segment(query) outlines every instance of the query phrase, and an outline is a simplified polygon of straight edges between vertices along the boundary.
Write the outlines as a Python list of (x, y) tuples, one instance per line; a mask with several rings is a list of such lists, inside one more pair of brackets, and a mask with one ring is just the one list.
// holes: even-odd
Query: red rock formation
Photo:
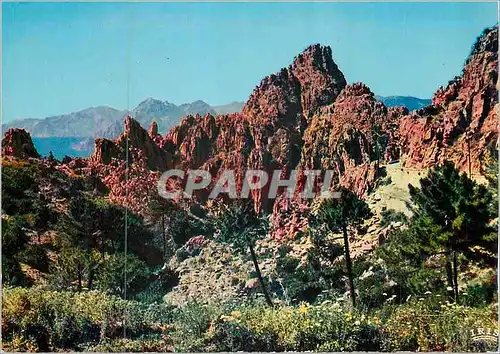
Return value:
[(270, 75), (262, 80), (260, 85), (256, 88), (245, 105), (242, 111), (252, 122), (266, 125), (280, 125), (301, 129), (318, 107), (332, 102), (346, 85), (346, 81), (343, 75), (333, 61), (330, 47), (324, 47), (317, 44), (309, 47), (295, 58), (292, 64), (287, 68), (282, 69), (279, 73)]
[[(254, 91), (245, 105), (241, 113), (215, 117), (210, 115), (185, 118), (179, 125), (171, 130), (167, 136), (166, 149), (174, 154), (174, 165), (186, 168), (204, 168), (216, 175), (223, 169), (234, 169), (240, 188), (246, 168), (272, 170), (285, 168), (289, 170), (295, 168), (299, 162), (302, 145), (302, 134), (314, 112), (322, 105), (333, 101), (346, 84), (344, 77), (332, 60), (330, 48), (315, 45), (306, 49), (303, 53), (296, 57), (292, 65), (263, 79), (260, 84)], [(260, 205), (267, 198), (257, 193), (254, 197)]]
[(158, 126), (156, 122), (152, 122), (149, 129), (149, 135), (153, 140), (158, 134)]
[[(393, 132), (401, 113), (408, 112), (403, 110), (389, 110), (380, 102), (376, 101), (372, 92), (363, 84), (358, 83), (346, 86), (333, 104), (325, 107), (311, 119), (311, 123), (304, 134), (304, 145), (302, 151), (301, 168), (308, 169), (336, 170), (337, 182), (352, 189), (361, 195), (367, 192), (372, 186), (375, 179), (376, 160), (384, 160), (388, 146), (392, 150), (394, 137)], [(380, 139), (380, 146), (377, 151), (375, 144), (375, 138)], [(380, 138), (376, 136), (375, 129), (378, 125)]]
[(326, 105), (334, 101), (346, 85), (346, 81), (342, 73), (332, 59), (332, 55), (331, 48), (327, 46), (326, 47), (316, 44), (309, 47), (295, 59), (290, 69), (293, 74), (300, 83), (301, 91), (301, 102), (304, 115), (308, 121), (321, 105)]
[(138, 162), (143, 162), (152, 170), (158, 170), (162, 171), (167, 169), (171, 161), (171, 155), (166, 151), (158, 146), (147, 131), (141, 127), (139, 123), (132, 118), (128, 116), (125, 119), (125, 128), (123, 133), (114, 141), (106, 139), (96, 139), (94, 152), (90, 159), (92, 161), (99, 162), (105, 164), (109, 164), (113, 158), (124, 160), (128, 157), (129, 163)]
[[(234, 168), (242, 173), (245, 168), (290, 169), (298, 167), (302, 169), (332, 169), (337, 172), (336, 181), (362, 195), (367, 193), (375, 182), (377, 161), (394, 161), (401, 158), (405, 166), (429, 167), (449, 159), (465, 170), (469, 152), (466, 136), (470, 136), (472, 171), (481, 172), (481, 162), (498, 138), (496, 109), (498, 104), (496, 87), (497, 77), (497, 30), (489, 30), (478, 41), (461, 77), (454, 80), (447, 88), (439, 90), (434, 97), (433, 105), (409, 116), (407, 109), (400, 107), (388, 109), (381, 103), (376, 101), (370, 90), (363, 84), (345, 85), (345, 79), (333, 62), (329, 48), (313, 46), (297, 57), (291, 66), (264, 79), (251, 95), (241, 114), (222, 117), (187, 118), (166, 137), (177, 161), (185, 166), (206, 168), (213, 172), (225, 168)], [(303, 229), (303, 221), (296, 220), (294, 228), (279, 216), (288, 215), (287, 220), (295, 220), (294, 203), (306, 208), (303, 203), (282, 201), (274, 204), (274, 215), (279, 237)], [(258, 192), (253, 194), (258, 206), (266, 201), (265, 193)], [(292, 228), (284, 227), (283, 222)]]
[(440, 88), (435, 94), (433, 98), (432, 106), (420, 111), (413, 115), (404, 117), (401, 121), (399, 136), (402, 156), (405, 166), (420, 168), (429, 167), (447, 160), (451, 161), (463, 171), (468, 171), (470, 162), (471, 173), (482, 173), (491, 150), (497, 148), (498, 132), (498, 93), (497, 89), (498, 79), (498, 28), (488, 28), (478, 39), (468, 59), (461, 75), (455, 78), (445, 87)]
[[(470, 160), (472, 172), (481, 172), (490, 149), (495, 147), (498, 137), (497, 56), (498, 29), (489, 29), (478, 39), (461, 75), (435, 93), (432, 105), (409, 115), (408, 110), (401, 107), (388, 109), (375, 99), (369, 88), (359, 83), (346, 86), (345, 78), (332, 60), (330, 48), (313, 45), (296, 57), (290, 66), (263, 79), (250, 96), (241, 113), (217, 116), (187, 116), (164, 137), (157, 134), (157, 126), (153, 123), (148, 132), (129, 116), (125, 120), (125, 130), (117, 140), (96, 139), (94, 153), (88, 160), (78, 159), (69, 161), (62, 170), (98, 176), (108, 188), (110, 199), (142, 214), (156, 191), (156, 183), (161, 171), (168, 168), (205, 169), (217, 178), (224, 169), (235, 170), (237, 185), (240, 189), (246, 169), (281, 170), (284, 176), (292, 169), (330, 169), (335, 171), (335, 184), (349, 187), (360, 195), (365, 195), (373, 186), (379, 161), (391, 162), (400, 159), (404, 165), (417, 168), (429, 167), (449, 159), (465, 171)], [(267, 199), (267, 188), (252, 193), (256, 209), (265, 209), (273, 212), (274, 236), (281, 239), (291, 237), (308, 227), (304, 216), (308, 209), (308, 202), (297, 197), (291, 201), (280, 195), (274, 203)], [(3, 153), (19, 156), (37, 156), (28, 134), (10, 130), (3, 141)], [(206, 199), (207, 193), (201, 192), (196, 196), (200, 199)], [(125, 163), (127, 144), (129, 163)]]
[[(494, 108), (497, 104), (496, 92), (497, 62), (495, 49), (496, 31), (489, 31), (480, 39), (464, 70), (464, 74), (434, 96), (433, 105), (409, 116), (407, 109), (400, 107), (388, 109), (375, 99), (369, 88), (362, 84), (346, 85), (344, 77), (332, 60), (330, 49), (315, 45), (300, 54), (289, 67), (265, 78), (252, 94), (241, 113), (221, 116), (187, 117), (164, 138), (156, 136), (154, 141), (161, 150), (172, 154), (172, 167), (188, 169), (199, 168), (209, 170), (215, 178), (225, 169), (235, 169), (237, 185), (241, 187), (246, 168), (288, 171), (292, 169), (333, 169), (336, 173), (336, 184), (347, 186), (360, 195), (366, 194), (375, 182), (377, 161), (394, 161), (401, 158), (405, 166), (426, 167), (450, 159), (463, 169), (468, 155), (465, 143), (465, 133), (470, 130), (471, 142), (472, 170), (477, 171), (487, 149), (497, 140), (496, 113)], [(273, 211), (278, 237), (303, 230), (304, 222), (298, 215), (307, 209), (307, 202), (279, 200), (274, 206), (268, 202), (265, 190), (252, 193), (257, 209), (266, 208)], [(141, 146), (147, 161), (152, 157), (139, 141), (135, 141), (135, 145)], [(285, 228), (286, 220), (297, 220)], [(206, 198), (206, 194), (200, 193), (198, 197)]]
[(2, 155), (6, 156), (12, 156), (23, 159), (32, 158), (41, 158), (34, 146), (31, 138), (30, 134), (23, 129), (15, 128), (11, 128), (6, 132), (4, 137), (2, 141)]
[(99, 138), (95, 140), (94, 147), (94, 151), (90, 158), (91, 160), (103, 163), (104, 164), (109, 164), (113, 158), (117, 158), (121, 153), (119, 149), (114, 142), (108, 139)]

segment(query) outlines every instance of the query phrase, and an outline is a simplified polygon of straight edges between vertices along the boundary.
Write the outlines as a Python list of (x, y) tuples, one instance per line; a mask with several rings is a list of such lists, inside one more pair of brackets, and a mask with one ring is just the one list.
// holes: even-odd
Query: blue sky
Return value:
[[(20, 118), (41, 117), (71, 112), (92, 106), (107, 105), (120, 109), (132, 108), (149, 96), (179, 104), (201, 99), (211, 104), (222, 104), (237, 100), (244, 101), (263, 77), (290, 64), (294, 56), (310, 44), (319, 43), (332, 46), (333, 57), (349, 83), (362, 81), (379, 95), (410, 95), (429, 99), (437, 88), (459, 73), (472, 44), (483, 28), (497, 24), (497, 4), (493, 3), (219, 3), (207, 4), (143, 3), (2, 3), (2, 69), (3, 91), (2, 108), (4, 121)], [(126, 91), (130, 79), (130, 96)]]

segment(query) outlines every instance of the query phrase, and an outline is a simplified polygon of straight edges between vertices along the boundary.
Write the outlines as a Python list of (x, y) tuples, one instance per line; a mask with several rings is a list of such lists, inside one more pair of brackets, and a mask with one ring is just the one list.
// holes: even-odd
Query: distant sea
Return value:
[(76, 157), (88, 157), (93, 151), (93, 140), (89, 138), (73, 137), (33, 137), (32, 140), (37, 150), (41, 156), (48, 156), (51, 150), (56, 159), (61, 159), (65, 156)]

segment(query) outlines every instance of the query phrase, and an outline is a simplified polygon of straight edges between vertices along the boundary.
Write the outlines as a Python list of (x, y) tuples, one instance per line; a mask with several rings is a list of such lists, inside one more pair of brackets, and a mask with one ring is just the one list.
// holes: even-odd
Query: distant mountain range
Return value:
[(111, 107), (103, 106), (93, 107), (72, 113), (39, 119), (32, 118), (15, 120), (2, 125), (3, 131), (13, 127), (22, 128), (31, 133), (32, 137), (40, 138), (53, 137), (91, 138), (98, 137), (116, 138), (122, 130), (122, 122), (125, 115), (130, 114), (146, 128), (154, 121), (158, 122), (159, 133), (166, 133), (184, 117), (188, 115), (212, 113), (213, 115), (237, 112), (243, 107), (243, 102), (234, 102), (227, 105), (212, 106), (200, 100), (179, 105), (165, 101), (149, 98), (142, 102), (130, 112), (126, 110), (118, 110)]
[(405, 106), (411, 111), (425, 107), (431, 104), (432, 100), (430, 99), (423, 99), (410, 96), (389, 96), (385, 97), (376, 95), (375, 98), (380, 101), (384, 103), (388, 107), (401, 106)]
[(95, 133), (108, 127), (111, 123), (121, 120), (125, 112), (113, 108), (104, 106), (98, 107), (93, 107), (82, 110), (82, 111), (39, 119), (32, 119), (34, 118), (16, 120), (8, 122), (2, 125), (3, 131), (13, 127), (22, 128), (31, 133), (32, 137), (94, 137)]
[(39, 119), (35, 118), (21, 119), (8, 122), (2, 125), (3, 134), (8, 128), (22, 128), (31, 133), (35, 146), (42, 156), (47, 156), (51, 150), (58, 159), (66, 155), (73, 156), (88, 156), (92, 151), (94, 138), (103, 137), (112, 139), (117, 137), (123, 130), (123, 117), (129, 113), (147, 129), (153, 120), (157, 122), (160, 133), (165, 134), (174, 126), (180, 122), (187, 115), (204, 114), (209, 113), (213, 115), (239, 112), (243, 106), (244, 102), (235, 102), (225, 105), (211, 106), (205, 102), (200, 100), (179, 105), (174, 104), (167, 101), (163, 101), (152, 98), (148, 98), (131, 111), (115, 109), (111, 107), (103, 106), (93, 107), (77, 112)]
[[(106, 106), (91, 107), (77, 112), (43, 118), (36, 118), (20, 119), (8, 122), (2, 125), (2, 135), (9, 128), (22, 128), (31, 133), (35, 146), (42, 156), (47, 156), (51, 150), (58, 159), (66, 155), (73, 156), (87, 156), (93, 151), (93, 138), (100, 137), (112, 139), (117, 137), (123, 130), (123, 117), (130, 113), (146, 130), (152, 122), (156, 120), (160, 134), (166, 134), (172, 127), (176, 125), (187, 115), (204, 114), (209, 113), (213, 115), (239, 112), (243, 108), (244, 102), (235, 101), (225, 105), (218, 105), (212, 106), (201, 100), (179, 105), (165, 101), (152, 98), (147, 98), (131, 111), (119, 110)], [(405, 106), (410, 110), (418, 109), (430, 104), (432, 100), (405, 96), (392, 96), (388, 97), (376, 96), (377, 100), (381, 101), (387, 106)]]
[(225, 114), (237, 112), (241, 111), (244, 105), (244, 102), (236, 101), (235, 101), (225, 105), (212, 106), (212, 107), (215, 111), (218, 114)]

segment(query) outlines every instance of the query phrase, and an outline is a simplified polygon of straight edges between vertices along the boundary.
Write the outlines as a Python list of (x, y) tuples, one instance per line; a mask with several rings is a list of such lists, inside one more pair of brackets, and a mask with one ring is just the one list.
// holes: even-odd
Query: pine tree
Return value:
[(448, 286), (454, 299), (458, 301), (458, 288), (459, 256), (491, 263), (494, 258), (483, 252), (478, 253), (472, 246), (478, 246), (493, 252), (496, 248), (496, 236), (493, 229), (489, 223), (494, 216), (491, 212), (491, 205), (492, 195), (485, 186), (479, 185), (470, 179), (465, 173), (460, 173), (450, 161), (446, 163), (430, 170), (427, 177), (420, 179), (420, 188), (409, 185), (411, 199), (415, 207), (415, 215), (412, 220), (412, 225), (425, 225), (424, 220), (429, 220), (435, 225), (439, 227), (438, 231), (434, 230), (430, 232), (424, 226), (420, 227), (422, 238), (420, 242), (429, 248), (433, 248), (437, 251), (441, 250), (446, 256), (446, 270)]
[(257, 240), (265, 236), (267, 232), (267, 220), (262, 216), (256, 214), (251, 203), (240, 202), (236, 202), (230, 206), (222, 205), (220, 210), (214, 218), (214, 222), (216, 230), (216, 241), (222, 243), (231, 245), (235, 250), (241, 254), (246, 254), (247, 249), (249, 251), (263, 294), (268, 305), (273, 306), (272, 301), (260, 269), (255, 251), (255, 244)]
[(341, 198), (337, 199), (323, 199), (314, 205), (311, 214), (311, 225), (315, 228), (324, 228), (325, 233), (313, 233), (313, 237), (328, 238), (330, 233), (337, 234), (342, 233), (345, 260), (349, 285), (349, 290), (353, 308), (355, 305), (355, 295), (354, 278), (352, 268), (352, 262), (350, 253), (348, 232), (358, 228), (364, 221), (372, 216), (372, 214), (366, 202), (358, 198), (358, 196), (351, 191), (344, 188), (341, 191)]
[(498, 217), (499, 204), (498, 197), (499, 183), (498, 179), (499, 171), (498, 159), (499, 155), (499, 151), (496, 149), (491, 149), (490, 153), (489, 153), (487, 162), (486, 167), (485, 176), (488, 182), (488, 188), (492, 196), (491, 210), (492, 214), (496, 214)]
[(170, 202), (160, 197), (156, 198), (152, 198), (148, 206), (149, 217), (153, 220), (159, 223), (159, 227), (161, 228), (162, 250), (164, 259), (165, 259), (167, 255), (168, 243), (168, 239), (166, 230), (167, 226), (166, 224), (167, 218), (167, 214), (172, 214), (173, 210), (172, 206)]

